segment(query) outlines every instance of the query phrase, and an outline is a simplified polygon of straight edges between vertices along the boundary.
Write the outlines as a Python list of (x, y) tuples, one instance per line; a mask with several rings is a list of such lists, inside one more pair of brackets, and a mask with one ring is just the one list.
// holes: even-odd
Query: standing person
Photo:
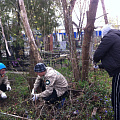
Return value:
[[(55, 102), (61, 100), (67, 96), (68, 94), (68, 83), (64, 76), (60, 73), (51, 67), (47, 67), (42, 63), (37, 63), (34, 68), (34, 70), (37, 74), (38, 75), (34, 84), (34, 88), (32, 89), (32, 93), (30, 94), (34, 95), (33, 97), (33, 101), (39, 97), (43, 98), (46, 101), (48, 101), (53, 104)], [(35, 92), (37, 88), (38, 87), (42, 87), (42, 92), (38, 94), (35, 94)]]
[(4, 93), (8, 90), (11, 90), (10, 83), (8, 80), (8, 76), (5, 74), (6, 68), (6, 66), (2, 63), (0, 63), (0, 94), (2, 99), (8, 98), (6, 97), (8, 96)]
[(114, 119), (116, 120), (120, 120), (120, 31), (116, 29), (114, 29), (109, 25), (105, 25), (102, 30), (102, 37), (101, 42), (94, 54), (94, 55), (93, 59), (95, 63), (99, 63), (97, 62), (101, 61), (102, 65), (103, 68), (109, 73), (110, 77), (113, 77), (112, 82), (112, 104), (114, 112)]

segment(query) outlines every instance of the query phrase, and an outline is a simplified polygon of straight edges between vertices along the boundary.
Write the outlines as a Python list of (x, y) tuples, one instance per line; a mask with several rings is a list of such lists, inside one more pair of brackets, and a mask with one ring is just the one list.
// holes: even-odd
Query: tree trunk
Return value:
[(88, 76), (89, 62), (89, 52), (91, 37), (93, 33), (94, 29), (94, 25), (96, 14), (98, 3), (99, 0), (91, 0), (90, 3), (89, 7), (89, 11), (87, 13), (87, 24), (84, 30), (84, 38), (82, 46), (82, 80), (88, 80)]
[(29, 24), (26, 11), (25, 8), (23, 0), (19, 0), (20, 9), (21, 11), (21, 15), (25, 29), (25, 31), (29, 40), (30, 45), (32, 52), (33, 50), (33, 55), (35, 62), (38, 62), (36, 63), (41, 62), (42, 62), (42, 59), (39, 52), (36, 44), (33, 36), (32, 31)]
[(104, 0), (101, 0), (103, 11), (104, 16), (105, 24), (108, 24), (108, 20), (105, 7)]
[(5, 41), (5, 43), (6, 49), (9, 55), (10, 57), (11, 55), (11, 54), (8, 48), (8, 46), (7, 41), (5, 36), (4, 31), (2, 24), (1, 17), (0, 18), (0, 24), (2, 31), (2, 35)]
[[(22, 19), (26, 34), (28, 38), (30, 46), (30, 64), (29, 71), (30, 69), (29, 73), (31, 77), (35, 76), (34, 67), (35, 64), (39, 62), (42, 62), (42, 59), (38, 50), (37, 46), (35, 42), (35, 40), (33, 36), (32, 31), (29, 24), (26, 11), (25, 8), (23, 0), (19, 0), (20, 9), (21, 11), (21, 15)], [(30, 89), (34, 88), (33, 87), (33, 82), (30, 77), (30, 80), (27, 81), (29, 81)]]
[[(72, 13), (73, 5), (72, 7), (70, 6), (68, 10), (67, 8), (67, 4), (66, 0), (62, 0), (63, 11), (64, 15), (65, 25), (65, 30), (68, 36), (68, 39), (70, 47), (70, 58), (71, 60), (73, 73), (75, 80), (76, 81), (80, 80), (80, 73), (78, 64), (77, 55), (75, 41), (73, 29), (72, 18)], [(73, 3), (75, 2), (70, 2)]]

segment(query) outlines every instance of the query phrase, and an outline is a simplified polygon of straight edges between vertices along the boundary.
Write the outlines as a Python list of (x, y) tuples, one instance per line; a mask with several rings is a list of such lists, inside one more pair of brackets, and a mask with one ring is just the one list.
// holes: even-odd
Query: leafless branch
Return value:
[(24, 117), (18, 116), (11, 114), (0, 112), (0, 114), (1, 114), (13, 117), (22, 119), (27, 120), (31, 120), (33, 119), (29, 119)]
[(0, 18), (0, 23), (2, 30), (2, 34), (5, 41), (6, 49), (9, 55), (10, 57), (11, 55), (11, 54), (8, 48), (7, 40), (6, 40), (3, 27), (2, 25), (1, 16)]

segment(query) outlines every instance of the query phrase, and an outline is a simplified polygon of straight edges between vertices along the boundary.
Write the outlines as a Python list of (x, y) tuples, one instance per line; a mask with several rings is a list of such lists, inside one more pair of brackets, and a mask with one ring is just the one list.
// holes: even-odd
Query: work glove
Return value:
[(93, 67), (94, 69), (98, 69), (100, 67), (98, 65), (94, 65)]
[(39, 95), (40, 94), (34, 94), (32, 98), (33, 101), (37, 100)]
[(4, 92), (2, 92), (1, 97), (2, 98), (4, 99), (8, 97), (7, 96)]
[(10, 91), (11, 91), (11, 86), (8, 84), (7, 83), (6, 89)]
[(31, 94), (32, 95), (36, 94), (35, 93), (35, 91), (33, 87)]

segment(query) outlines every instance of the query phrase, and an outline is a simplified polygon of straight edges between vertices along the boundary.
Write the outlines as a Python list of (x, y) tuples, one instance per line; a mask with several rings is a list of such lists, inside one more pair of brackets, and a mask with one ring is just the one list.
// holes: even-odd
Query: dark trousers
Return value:
[(2, 83), (0, 86), (0, 90), (4, 92), (6, 91), (6, 85)]
[[(58, 97), (57, 98), (57, 93), (55, 89), (53, 89), (53, 91), (51, 95), (47, 97), (42, 98), (46, 101), (50, 101), (48, 102), (52, 104), (55, 103), (57, 101), (61, 101), (62, 99), (69, 96), (68, 91), (65, 92), (62, 96)], [(40, 86), (41, 89), (42, 87), (42, 91), (45, 91), (45, 86), (43, 80), (41, 78), (39, 86)]]
[(58, 97), (57, 98), (57, 93), (55, 89), (53, 89), (53, 91), (51, 95), (47, 97), (42, 98), (46, 101), (48, 101), (52, 104), (53, 104), (58, 101), (60, 101), (64, 98), (69, 96), (68, 91), (65, 92), (62, 96)]
[(112, 81), (112, 104), (114, 112), (114, 120), (120, 120), (120, 73), (119, 73), (115, 75), (114, 74)]

